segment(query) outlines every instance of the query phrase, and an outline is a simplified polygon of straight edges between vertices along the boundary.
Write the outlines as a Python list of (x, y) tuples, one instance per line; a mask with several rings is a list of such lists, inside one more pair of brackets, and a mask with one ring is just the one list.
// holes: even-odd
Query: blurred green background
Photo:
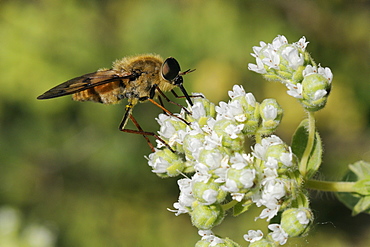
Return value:
[[(241, 84), (260, 101), (267, 97), (275, 97), (286, 112), (278, 134), (289, 144), (292, 133), (304, 116), (298, 103), (286, 94), (284, 86), (263, 80), (261, 76), (247, 70), (247, 64), (255, 61), (249, 54), (260, 41), (270, 42), (279, 34), (285, 35), (291, 43), (305, 35), (310, 42), (308, 49), (316, 61), (334, 72), (333, 88), (327, 107), (318, 114), (318, 124), (325, 146), (324, 163), (321, 170), (321, 179), (339, 180), (344, 173), (347, 165), (361, 159), (370, 161), (370, 67), (370, 6), (369, 1), (236, 1), (162, 0), (158, 1), (68, 0), (63, 1), (51, 0), (1, 0), (0, 8), (0, 207), (10, 206), (18, 211), (11, 235), (10, 228), (0, 224), (0, 246), (42, 246), (41, 244), (24, 245), (26, 228), (31, 225), (43, 225), (53, 237), (43, 246), (193, 246), (199, 238), (187, 215), (176, 216), (166, 210), (177, 200), (178, 190), (175, 179), (161, 179), (152, 173), (144, 157), (151, 152), (142, 136), (120, 133), (117, 128), (124, 111), (124, 104), (109, 106), (99, 104), (74, 102), (68, 97), (42, 101), (35, 100), (37, 96), (59, 83), (102, 67), (110, 67), (112, 61), (128, 55), (156, 52), (164, 57), (172, 56), (178, 59), (183, 69), (196, 68), (196, 72), (185, 76), (185, 86), (189, 92), (201, 92), (214, 102), (227, 99), (227, 91), (235, 84)], [(308, 237), (290, 240), (288, 246), (353, 246), (370, 246), (370, 218), (367, 214), (351, 217), (351, 212), (339, 203), (332, 194), (312, 193), (312, 202), (316, 223)], [(242, 236), (247, 230), (262, 227), (266, 222), (253, 220), (260, 208), (237, 218), (228, 217), (221, 226), (214, 229), (215, 233), (230, 237), (246, 246)], [(146, 131), (157, 131), (157, 125), (154, 119), (161, 111), (150, 103), (138, 105), (133, 113)]]

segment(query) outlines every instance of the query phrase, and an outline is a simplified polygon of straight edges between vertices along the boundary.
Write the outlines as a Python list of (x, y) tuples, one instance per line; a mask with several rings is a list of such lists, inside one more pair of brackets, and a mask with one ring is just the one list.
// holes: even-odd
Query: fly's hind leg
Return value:
[[(128, 133), (138, 134), (143, 136), (146, 140), (148, 144), (148, 145), (153, 152), (155, 152), (155, 148), (148, 138), (148, 136), (152, 136), (161, 142), (173, 152), (175, 151), (161, 138), (156, 134), (152, 132), (147, 132), (142, 129), (132, 114), (132, 110), (135, 104), (131, 102), (126, 106), (126, 111), (124, 116), (119, 126), (120, 131)], [(125, 127), (129, 119), (131, 120), (138, 130), (125, 129)]]

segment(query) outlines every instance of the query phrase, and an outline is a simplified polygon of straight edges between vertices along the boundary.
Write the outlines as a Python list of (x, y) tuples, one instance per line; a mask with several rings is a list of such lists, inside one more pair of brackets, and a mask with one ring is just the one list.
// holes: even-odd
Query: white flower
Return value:
[(243, 86), (239, 85), (234, 85), (233, 87), (233, 91), (228, 91), (228, 94), (231, 99), (235, 98), (239, 96), (245, 96), (245, 94), (246, 94), (244, 89)]
[(264, 69), (264, 64), (260, 58), (258, 56), (256, 59), (256, 64), (249, 63), (248, 65), (248, 69), (257, 73), (262, 74), (266, 74), (267, 72), (265, 68)]
[(197, 163), (194, 164), (194, 168), (196, 172), (196, 174), (191, 178), (194, 180), (200, 181), (207, 182), (211, 176), (210, 170), (211, 170), (208, 166), (202, 163), (197, 162)]
[(319, 89), (321, 90), (317, 90), (314, 94), (313, 100), (315, 101), (320, 99), (324, 97), (327, 93), (327, 91), (323, 89)]
[(262, 160), (265, 160), (265, 154), (267, 150), (268, 147), (274, 145), (283, 144), (283, 142), (279, 137), (275, 135), (271, 135), (270, 137), (265, 137), (267, 138), (262, 139), (261, 143), (256, 143), (254, 147), (251, 147), (253, 156)]
[(214, 235), (214, 233), (210, 230), (199, 230), (198, 233), (202, 238), (202, 240), (204, 240), (208, 242), (210, 242), (209, 246), (218, 246), (218, 244), (221, 244), (225, 242), (220, 238)]
[(287, 94), (291, 96), (298, 99), (302, 99), (303, 98), (302, 94), (303, 90), (302, 84), (300, 83), (295, 84), (291, 83), (286, 83), (286, 87), (288, 88)]
[(217, 200), (217, 195), (218, 195), (217, 191), (212, 189), (208, 189), (203, 192), (202, 198), (206, 201), (205, 205), (209, 205), (215, 203)]
[(237, 185), (236, 181), (235, 181), (232, 179), (226, 178), (226, 180), (225, 184), (220, 187), (223, 190), (229, 192), (238, 192), (239, 190), (238, 186)]
[(232, 199), (237, 201), (240, 202), (244, 199), (245, 194), (244, 193), (240, 193), (234, 192), (236, 193), (231, 192), (233, 193), (230, 193), (232, 197)]
[(269, 200), (275, 201), (281, 199), (286, 194), (285, 187), (284, 183), (279, 179), (274, 179), (276, 180), (267, 180), (265, 183), (263, 182), (264, 185), (262, 193), (262, 198), (266, 201), (271, 201)]
[(329, 84), (330, 84), (333, 78), (333, 75), (330, 69), (331, 68), (326, 67), (324, 68), (319, 65), (318, 68), (316, 66), (308, 65), (307, 65), (305, 69), (304, 69), (302, 73), (304, 77), (305, 77), (312, 74), (319, 74), (323, 76), (327, 79)]
[(192, 183), (191, 179), (187, 178), (185, 178), (177, 181), (178, 185), (179, 185), (180, 193), (179, 197), (178, 202), (174, 203), (173, 205), (175, 209), (175, 210), (168, 209), (169, 211), (174, 212), (176, 216), (181, 215), (179, 214), (187, 213), (189, 212), (188, 207), (190, 207), (195, 200), (195, 199), (192, 195), (192, 188), (191, 183)]
[(252, 243), (261, 239), (262, 239), (263, 235), (262, 231), (260, 230), (254, 231), (256, 230), (249, 230), (248, 233), (243, 236), (245, 240)]
[(295, 70), (304, 63), (303, 55), (300, 53), (298, 51), (294, 46), (287, 46), (286, 49), (285, 47), (281, 53), (281, 54), (284, 59), (288, 61), (289, 67), (290, 67), (294, 70)]
[(212, 243), (208, 246), (219, 246), (219, 244), (223, 244), (224, 242), (225, 241), (220, 238), (216, 236), (211, 236), (211, 239), (208, 241)]
[(188, 213), (189, 211), (186, 207), (182, 205), (178, 202), (177, 202), (173, 204), (173, 207), (176, 209), (171, 209), (167, 208), (168, 211), (176, 213), (175, 214), (175, 216), (177, 216), (181, 214)]
[(212, 170), (217, 168), (220, 167), (222, 159), (223, 159), (223, 154), (217, 151), (211, 153), (207, 153), (203, 159), (205, 160), (205, 164), (212, 169)]
[(201, 127), (200, 127), (198, 122), (191, 122), (186, 128), (187, 133), (190, 135), (204, 134), (203, 133), (203, 131)]
[(264, 120), (266, 121), (271, 120), (275, 120), (275, 119), (277, 116), (278, 111), (277, 108), (272, 105), (267, 105), (263, 108)]
[(251, 188), (254, 184), (254, 182), (256, 170), (252, 169), (246, 169), (242, 171), (240, 175), (239, 181), (243, 184), (244, 188)]
[(172, 137), (176, 132), (176, 130), (171, 121), (176, 121), (169, 116), (165, 114), (160, 114), (156, 119), (157, 121), (160, 125), (160, 131), (158, 131), (158, 134), (168, 139)]
[(266, 137), (262, 140), (262, 145), (268, 147), (266, 146), (271, 146), (275, 145), (284, 144), (284, 143), (279, 137), (275, 135), (270, 135), (272, 136)]
[(263, 160), (265, 159), (265, 155), (266, 151), (267, 148), (262, 145), (263, 144), (256, 143), (254, 147), (251, 147), (252, 151), (252, 155), (257, 158)]
[(244, 127), (244, 124), (237, 125), (231, 124), (230, 124), (224, 129), (225, 133), (229, 135), (231, 139), (235, 139), (238, 138), (238, 134), (240, 134)]
[(266, 168), (277, 169), (278, 167), (278, 160), (276, 158), (272, 157), (269, 156), (267, 159), (266, 163), (265, 161), (265, 166)]
[(268, 47), (264, 50), (263, 51), (264, 58), (262, 60), (263, 64), (267, 65), (269, 68), (278, 69), (279, 69), (280, 60), (280, 56), (279, 55), (271, 44), (268, 44)]
[[(230, 162), (233, 164), (239, 163), (243, 163), (247, 164), (248, 162), (247, 158), (249, 157), (244, 153), (242, 153), (244, 154), (236, 153), (230, 158)], [(249, 163), (251, 163), (250, 161)]]
[(273, 232), (269, 233), (269, 234), (274, 241), (279, 242), (280, 245), (284, 245), (286, 243), (288, 238), (288, 234), (281, 228), (279, 224), (271, 224), (267, 227)]
[(276, 52), (281, 46), (282, 46), (288, 43), (288, 42), (285, 36), (281, 35), (278, 35), (272, 42), (272, 46)]
[(263, 170), (263, 174), (264, 178), (261, 184), (263, 185), (267, 183), (267, 181), (276, 179), (278, 175), (276, 168), (266, 168)]
[(259, 55), (262, 49), (266, 46), (268, 45), (265, 42), (261, 41), (260, 41), (260, 46), (253, 46), (253, 48), (252, 48), (254, 52), (255, 53), (251, 53), (252, 56), (257, 58)]
[(306, 39), (304, 35), (299, 41), (294, 43), (294, 45), (295, 45), (299, 48), (303, 50), (301, 51), (305, 51), (305, 50), (309, 42), (306, 42)]
[(167, 172), (167, 168), (171, 166), (171, 164), (167, 161), (161, 157), (159, 157), (153, 161), (151, 158), (154, 154), (155, 153), (153, 153), (149, 155), (149, 159), (148, 164), (153, 168), (152, 171), (152, 172), (157, 173), (165, 173)]
[(312, 74), (317, 74), (318, 70), (317, 72), (317, 67), (315, 66), (309, 65), (308, 64), (304, 70), (303, 69), (302, 75), (305, 77)]
[(222, 136), (219, 137), (214, 131), (212, 131), (211, 135), (206, 135), (205, 138), (203, 145), (205, 149), (210, 150), (212, 150), (218, 147), (222, 146)]
[(250, 106), (255, 107), (256, 103), (256, 100), (253, 94), (251, 93), (247, 93), (245, 97), (247, 101), (247, 102)]
[(290, 167), (293, 165), (293, 153), (291, 148), (289, 145), (289, 151), (290, 152), (286, 153), (285, 152), (281, 154), (280, 159), (280, 160), (285, 166)]
[(205, 237), (210, 236), (215, 234), (211, 231), (213, 230), (199, 230), (198, 233), (202, 238), (202, 240), (204, 236)]
[(333, 78), (333, 75), (330, 69), (331, 68), (325, 67), (326, 68), (320, 67), (319, 66), (318, 73), (324, 76), (329, 82), (329, 84), (330, 84)]
[(202, 127), (202, 129), (205, 133), (210, 134), (212, 135), (213, 131), (213, 128), (216, 122), (217, 121), (213, 118), (208, 118), (207, 123), (207, 124)]
[[(195, 157), (195, 159), (199, 156), (199, 152), (203, 146), (203, 140), (199, 139), (201, 138), (196, 138), (189, 135), (188, 136), (186, 139), (187, 141), (185, 146), (184, 144), (184, 150), (186, 150), (190, 152), (194, 159)], [(186, 157), (187, 161), (189, 158), (188, 154)]]
[(226, 102), (221, 101), (220, 103), (219, 101), (219, 105), (215, 107), (215, 111), (216, 111), (218, 115), (225, 116), (227, 115), (229, 106), (228, 105)]
[(266, 220), (266, 221), (270, 221), (274, 216), (276, 216), (280, 208), (280, 205), (275, 205), (275, 207), (273, 208), (266, 208), (263, 210), (262, 211), (259, 217), (256, 217), (255, 220), (260, 219), (268, 218)]
[(303, 211), (299, 211), (297, 214), (297, 218), (300, 223), (300, 224), (305, 225), (307, 225), (310, 221), (307, 216), (306, 212), (302, 210)]
[(192, 117), (196, 119), (200, 119), (202, 117), (206, 117), (206, 111), (203, 104), (200, 102), (195, 102), (193, 106), (192, 107)]

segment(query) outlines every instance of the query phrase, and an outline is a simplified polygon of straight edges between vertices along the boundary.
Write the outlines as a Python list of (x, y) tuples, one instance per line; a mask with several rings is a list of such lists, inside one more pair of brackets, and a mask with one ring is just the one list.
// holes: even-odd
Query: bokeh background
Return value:
[[(0, 246), (80, 246), (193, 246), (199, 238), (187, 215), (176, 216), (167, 210), (177, 200), (178, 190), (175, 179), (161, 179), (152, 173), (144, 157), (151, 152), (142, 136), (120, 133), (117, 128), (124, 111), (124, 104), (109, 106), (92, 103), (73, 102), (69, 97), (40, 101), (35, 98), (53, 86), (77, 76), (94, 71), (99, 68), (111, 66), (111, 62), (124, 56), (146, 53), (158, 53), (164, 57), (173, 56), (179, 60), (183, 70), (196, 67), (197, 71), (185, 76), (185, 86), (189, 92), (201, 92), (214, 102), (227, 99), (227, 92), (235, 84), (242, 84), (246, 90), (254, 93), (259, 102), (268, 97), (275, 97), (285, 110), (285, 116), (278, 133), (288, 144), (295, 128), (304, 117), (300, 105), (286, 94), (284, 86), (263, 80), (261, 76), (247, 70), (247, 64), (255, 61), (249, 54), (260, 41), (270, 42), (279, 34), (285, 35), (291, 43), (305, 35), (310, 42), (308, 49), (316, 61), (325, 67), (330, 67), (334, 74), (333, 88), (326, 108), (317, 114), (318, 124), (325, 146), (324, 163), (320, 172), (320, 179), (338, 180), (343, 176), (347, 165), (361, 159), (370, 161), (370, 67), (370, 6), (369, 1), (302, 1), (250, 1), (232, 0), (228, 1), (166, 0), (151, 1), (75, 0), (1, 0), (0, 6)], [(362, 214), (355, 217), (330, 193), (312, 193), (312, 205), (317, 221), (308, 237), (290, 240), (288, 246), (370, 246), (370, 216)], [(214, 229), (215, 233), (228, 236), (246, 246), (242, 236), (248, 230), (265, 226), (266, 222), (253, 220), (261, 209), (255, 209), (238, 218), (227, 217), (222, 225)], [(156, 131), (158, 127), (155, 118), (161, 111), (147, 102), (136, 106), (134, 114), (145, 130)]]

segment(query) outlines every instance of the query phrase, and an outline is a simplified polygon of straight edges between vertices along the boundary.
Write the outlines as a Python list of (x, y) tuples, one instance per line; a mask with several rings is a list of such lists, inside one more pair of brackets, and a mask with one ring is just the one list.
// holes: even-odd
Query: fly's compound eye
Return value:
[(169, 81), (172, 81), (179, 75), (180, 71), (180, 66), (176, 59), (171, 57), (168, 57), (164, 62), (162, 66), (161, 71), (163, 78)]

